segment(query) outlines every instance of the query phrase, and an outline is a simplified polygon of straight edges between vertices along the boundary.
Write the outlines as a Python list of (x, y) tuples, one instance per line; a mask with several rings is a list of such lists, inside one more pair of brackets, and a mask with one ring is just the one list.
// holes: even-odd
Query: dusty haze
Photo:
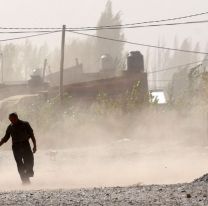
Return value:
[[(57, 120), (56, 125), (49, 131), (42, 133), (33, 124), (38, 143), (38, 151), (35, 157), (35, 175), (32, 186), (34, 188), (72, 188), (89, 187), (112, 186), (123, 186), (139, 184), (160, 184), (184, 182), (191, 181), (195, 178), (207, 172), (208, 155), (207, 138), (207, 117), (204, 111), (195, 111), (182, 114), (174, 111), (164, 112), (159, 108), (154, 110), (149, 109), (141, 113), (121, 116), (112, 114), (107, 115), (106, 119), (97, 117), (97, 119), (92, 120), (92, 114), (86, 113), (78, 120), (75, 118), (67, 117), (61, 120)], [(19, 179), (12, 153), (9, 149), (11, 142), (4, 146), (5, 152), (1, 148), (0, 155), (0, 167), (1, 171), (0, 182), (2, 189), (9, 189), (22, 188)]]
[[(207, 172), (208, 168), (208, 118), (206, 105), (194, 106), (192, 108), (174, 109), (167, 106), (158, 106), (145, 108), (142, 112), (137, 111), (124, 114), (104, 110), (104, 115), (99, 115), (86, 104), (71, 106), (63, 116), (57, 108), (54, 116), (48, 115), (52, 107), (47, 107), (38, 113), (36, 111), (40, 104), (35, 101), (24, 106), (18, 99), (0, 101), (0, 135), (3, 136), (8, 124), (7, 115), (15, 110), (19, 113), (21, 119), (29, 121), (34, 129), (37, 140), (38, 150), (35, 156), (35, 176), (32, 180), (32, 188), (70, 188), (116, 186), (126, 186), (138, 184), (163, 184), (183, 182), (189, 182)], [(0, 27), (60, 27), (64, 24), (70, 27), (96, 26), (107, 1), (89, 0), (81, 1), (61, 0), (0, 0)], [(208, 5), (208, 0), (139, 0), (112, 0), (114, 14), (120, 11), (122, 24), (178, 17), (207, 11)], [(125, 40), (140, 43), (156, 45), (160, 43), (167, 47), (181, 48), (181, 44), (187, 38), (187, 48), (182, 48), (186, 50), (198, 50), (207, 52), (207, 24), (196, 24), (179, 26), (137, 29), (133, 30), (129, 29), (124, 30)], [(146, 54), (148, 49), (138, 46), (129, 46), (125, 44), (123, 60), (126, 61), (126, 52), (133, 50), (141, 51), (149, 67), (145, 68), (149, 73), (154, 66), (155, 70), (182, 64), (188, 64), (205, 58), (205, 54), (192, 55), (174, 52), (170, 52), (168, 58), (164, 58), (165, 54), (153, 49), (149, 49), (150, 59)], [(18, 189), (22, 188), (14, 159), (12, 154), (10, 141), (0, 149), (0, 184), (2, 190)], [(48, 58), (48, 65), (51, 65), (50, 59), (54, 60), (56, 65), (53, 71), (59, 70), (60, 56), (60, 42), (61, 33), (31, 39), (31, 45), (25, 40), (15, 41), (14, 45), (18, 52), (21, 45), (31, 47), (35, 53), (46, 45), (48, 51), (39, 56), (43, 59)], [(73, 34), (66, 33), (66, 44), (74, 40), (79, 41), (79, 58), (90, 60), (92, 55), (88, 49), (91, 44), (82, 44), (86, 39)], [(170, 82), (175, 70), (169, 75), (149, 76), (149, 88), (160, 89), (165, 85), (167, 90), (169, 80)], [(19, 58), (9, 59), (4, 55), (5, 60), (12, 64), (13, 70), (7, 72), (9, 77), (12, 73), (17, 78), (15, 71), (20, 75), (19, 68), (24, 69), (21, 64), (22, 53), (18, 53)], [(23, 64), (28, 71), (27, 75), (20, 74), (27, 80), (34, 68), (42, 68), (43, 61), (39, 59), (39, 65), (35, 62), (34, 67)], [(66, 64), (74, 51), (69, 50), (64, 62), (66, 67), (74, 65), (74, 56), (70, 64)], [(205, 20), (207, 16), (200, 16), (189, 21)], [(10, 44), (9, 51), (13, 50), (12, 44), (1, 43), (1, 49)], [(0, 39), (14, 37), (13, 35), (1, 34)], [(165, 82), (152, 85), (151, 80), (157, 80)], [(85, 45), (86, 53), (82, 54), (83, 49), (82, 45)], [(33, 54), (31, 58), (27, 63), (34, 60)], [(49, 58), (50, 51), (55, 53)], [(15, 37), (21, 36), (18, 33)], [(27, 49), (24, 54), (28, 54)], [(9, 80), (5, 78), (5, 82)]]

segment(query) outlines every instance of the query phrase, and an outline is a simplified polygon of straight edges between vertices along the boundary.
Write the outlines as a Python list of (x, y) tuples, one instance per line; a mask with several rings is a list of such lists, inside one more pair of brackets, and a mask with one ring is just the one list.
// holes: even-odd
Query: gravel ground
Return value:
[(207, 206), (208, 204), (208, 186), (207, 182), (197, 180), (199, 181), (187, 184), (163, 185), (137, 186), (125, 187), (99, 188), (86, 189), (68, 190), (34, 190), (0, 192), (0, 206), (9, 205), (19, 206), (22, 205), (26, 206), (33, 205), (41, 205), (45, 206), (50, 205), (71, 205), (75, 206), (84, 205), (114, 205), (125, 206), (129, 205), (150, 206), (159, 206), (157, 205), (166, 206), (202, 206), (200, 205)]

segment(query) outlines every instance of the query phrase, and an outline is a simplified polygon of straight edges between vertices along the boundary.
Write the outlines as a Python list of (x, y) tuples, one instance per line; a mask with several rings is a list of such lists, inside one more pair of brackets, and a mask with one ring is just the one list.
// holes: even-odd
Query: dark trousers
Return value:
[(30, 176), (31, 177), (32, 177), (34, 173), (33, 171), (34, 161), (33, 153), (32, 152), (29, 141), (25, 141), (25, 142), (14, 143), (12, 147), (15, 160), (17, 164), (18, 171), (20, 175), (21, 179), (23, 182), (28, 180)]

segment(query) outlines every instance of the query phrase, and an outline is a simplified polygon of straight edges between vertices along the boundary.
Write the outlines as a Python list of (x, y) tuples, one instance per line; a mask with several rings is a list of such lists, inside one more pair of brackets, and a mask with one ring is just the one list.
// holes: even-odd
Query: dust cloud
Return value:
[[(106, 119), (97, 117), (93, 119), (87, 112), (77, 120), (67, 117), (63, 119), (53, 120), (53, 128), (43, 133), (39, 131), (37, 125), (33, 124), (38, 144), (38, 151), (35, 155), (35, 176), (32, 180), (32, 184), (29, 188), (39, 189), (46, 188), (73, 188), (94, 187), (117, 186), (126, 186), (140, 184), (163, 184), (183, 182), (189, 182), (207, 172), (208, 166), (208, 149), (207, 116), (205, 111), (189, 111), (183, 114), (175, 111), (166, 111), (158, 107), (156, 110), (148, 109), (145, 111), (128, 115), (118, 116), (111, 114), (107, 115)], [(17, 171), (10, 147), (11, 142), (3, 146), (0, 151), (0, 181), (1, 189), (7, 190), (14, 189), (27, 189), (27, 187), (22, 187)]]

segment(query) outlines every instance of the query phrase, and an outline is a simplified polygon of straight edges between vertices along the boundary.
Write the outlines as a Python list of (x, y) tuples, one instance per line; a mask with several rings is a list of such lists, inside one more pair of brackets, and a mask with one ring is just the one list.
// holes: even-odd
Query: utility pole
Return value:
[(1, 82), (3, 85), (4, 77), (4, 60), (3, 53), (0, 53), (1, 59)]
[(44, 60), (43, 72), (42, 76), (43, 82), (44, 84), (45, 76), (46, 69), (47, 63), (47, 59)]
[(62, 30), (62, 34), (61, 49), (61, 54), (60, 69), (60, 99), (62, 103), (63, 99), (63, 91), (64, 93), (63, 88), (63, 79), (64, 65), (64, 61), (65, 45), (65, 33), (66, 27), (64, 24)]

